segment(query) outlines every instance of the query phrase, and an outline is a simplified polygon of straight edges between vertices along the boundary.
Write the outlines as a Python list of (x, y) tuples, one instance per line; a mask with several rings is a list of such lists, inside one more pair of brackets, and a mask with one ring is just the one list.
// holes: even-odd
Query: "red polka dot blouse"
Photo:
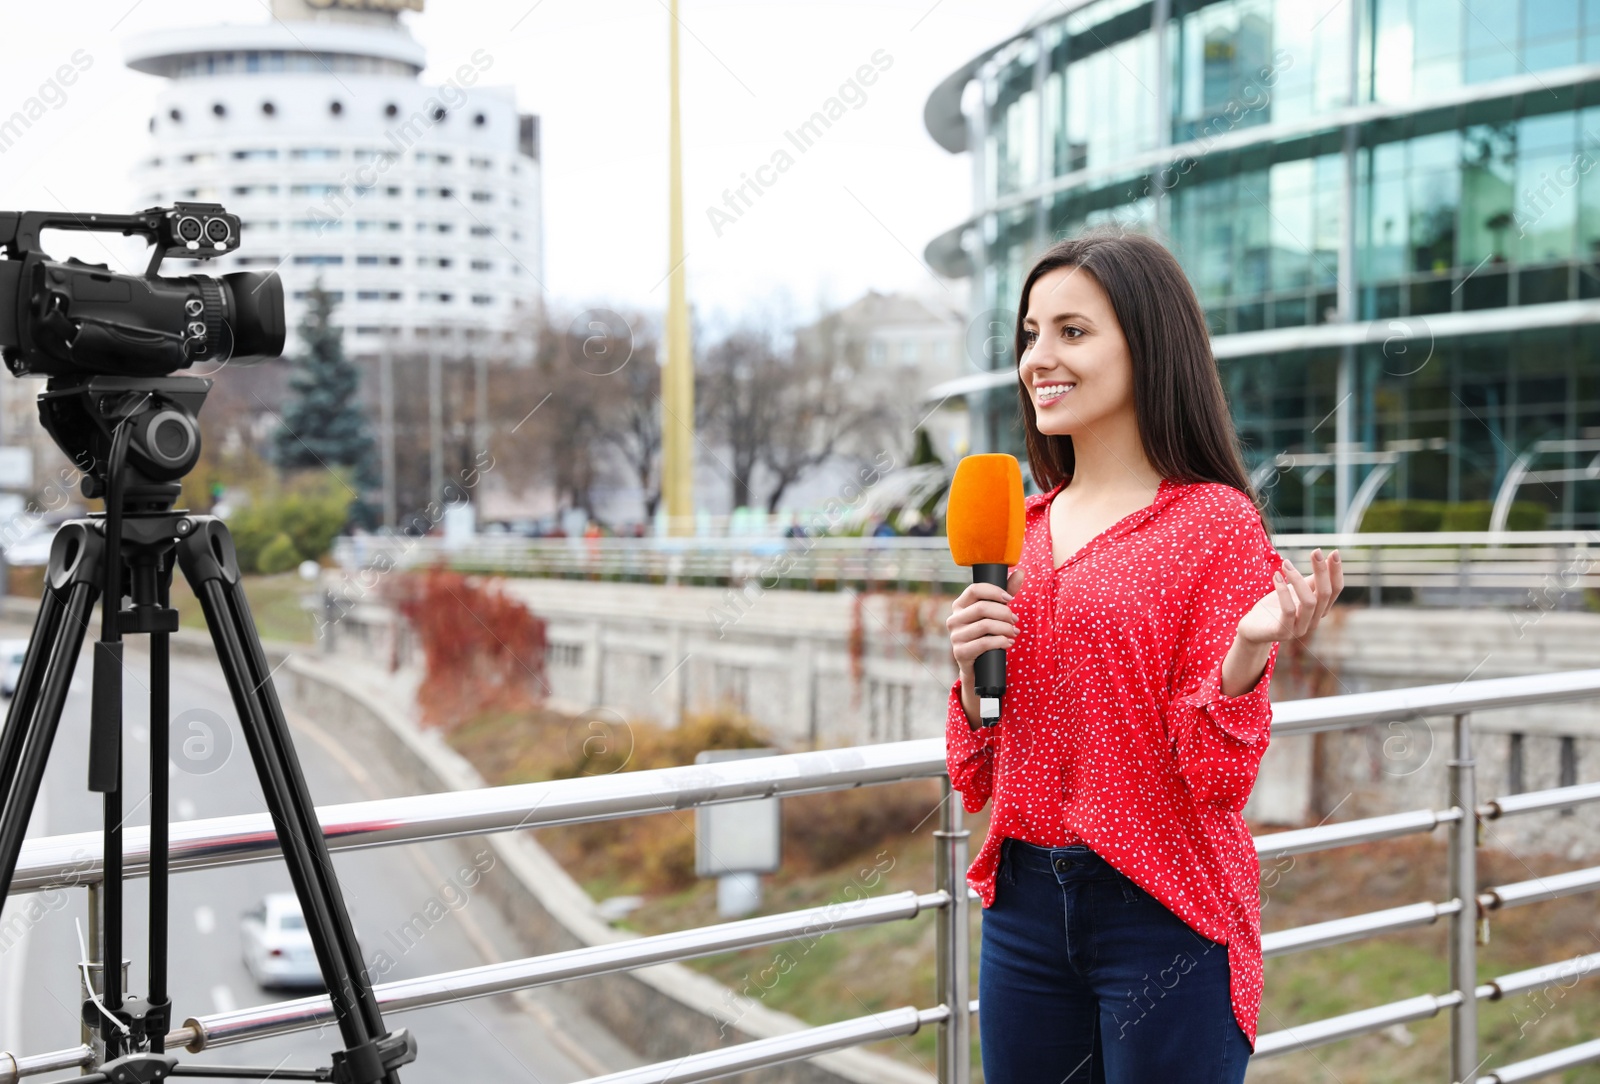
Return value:
[(1149, 506), (1133, 513), (1090, 540), (1059, 569), (1054, 568), (1048, 509), (1062, 486), (1027, 499), (1022, 563), (1027, 575), (1012, 604), (1019, 631), (1007, 658), (1007, 690), (1000, 725), (972, 730), (961, 703), (959, 679), (952, 688), (947, 723), (947, 760), (951, 779), (970, 813), (993, 801), (989, 832), (967, 875), (986, 907), (992, 905), (1001, 841), (1008, 836), (1046, 847), (1085, 843), (1201, 934), (1228, 947), (1233, 1014), (1254, 1048), (1263, 981), (1257, 853), (1241, 814), (1269, 739), (1271, 712), (1268, 689), (1280, 646), (1275, 643), (1256, 687), (1234, 698), (1221, 694), (1221, 665), (1242, 616), (1273, 588), (1272, 576), (1281, 564), (1247, 495), (1229, 485), (1166, 478)]

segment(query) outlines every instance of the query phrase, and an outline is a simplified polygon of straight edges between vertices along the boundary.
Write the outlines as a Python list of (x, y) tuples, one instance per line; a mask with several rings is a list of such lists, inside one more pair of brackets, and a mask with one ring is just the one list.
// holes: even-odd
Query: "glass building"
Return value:
[(974, 214), (927, 245), (927, 261), (943, 275), (971, 278), (975, 324), (972, 372), (932, 392), (966, 399), (977, 449), (1023, 453), (1009, 340), (1020, 283), (1035, 256), (1053, 240), (1097, 224), (1119, 224), (1159, 236), (1180, 259), (1203, 305), (1248, 464), (1280, 530), (1331, 530), (1353, 525), (1372, 498), (1495, 502), (1502, 523), (1511, 498), (1545, 505), (1550, 530), (1600, 527), (1600, 102), (1600, 0), (1215, 0), (1068, 0), (978, 56), (937, 86), (924, 108), (927, 129), (945, 149), (972, 157)]

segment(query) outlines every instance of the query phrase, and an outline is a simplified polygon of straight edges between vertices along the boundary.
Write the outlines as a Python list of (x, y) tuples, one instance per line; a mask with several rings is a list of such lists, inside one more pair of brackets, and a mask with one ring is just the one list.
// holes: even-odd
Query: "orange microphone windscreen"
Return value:
[(1014, 565), (1020, 561), (1024, 531), (1024, 495), (1019, 461), (1009, 454), (979, 454), (964, 457), (958, 465), (951, 487), (947, 504), (947, 533), (951, 552), (956, 565), (967, 566), (986, 563)]

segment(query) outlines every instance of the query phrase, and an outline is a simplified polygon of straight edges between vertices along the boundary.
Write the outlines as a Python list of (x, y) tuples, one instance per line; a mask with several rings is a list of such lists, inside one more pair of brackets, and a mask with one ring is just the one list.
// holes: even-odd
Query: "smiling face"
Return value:
[(1019, 362), (1019, 375), (1032, 400), (1040, 433), (1048, 435), (1067, 435), (1086, 432), (1109, 421), (1126, 422), (1134, 418), (1132, 363), (1127, 343), (1109, 299), (1091, 272), (1069, 265), (1041, 274), (1030, 289), (1024, 321), (1024, 350)]

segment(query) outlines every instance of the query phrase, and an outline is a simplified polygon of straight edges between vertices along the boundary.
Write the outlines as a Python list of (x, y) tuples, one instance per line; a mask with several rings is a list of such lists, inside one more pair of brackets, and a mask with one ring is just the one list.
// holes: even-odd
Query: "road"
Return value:
[[(429, 844), (338, 855), (334, 860), (371, 971), (379, 981), (418, 976), (520, 955), (494, 904), (459, 871), (483, 850), (481, 844), (466, 852), (457, 844)], [(406, 1082), (568, 1082), (637, 1062), (552, 990), (462, 1003), (388, 1018), (418, 1035), (419, 1060), (402, 1074)], [(171, 880), (171, 988), (176, 1019), (300, 996), (301, 992), (263, 992), (241, 962), (239, 918), (268, 892), (292, 890), (283, 865), (273, 862), (177, 875)], [(221, 674), (210, 662), (174, 658), (172, 679), (173, 746), (191, 743), (170, 769), (173, 820), (218, 817), (266, 809)], [(85, 923), (85, 892), (73, 890), (0, 957), (0, 1050), (35, 1054), (79, 1044), (78, 926)], [(30, 835), (52, 835), (100, 828), (100, 797), (85, 790), (90, 667), (87, 652), (80, 661)], [(362, 764), (337, 744), (337, 727), (311, 726), (292, 717), (297, 746), (314, 799), (319, 806), (376, 797)], [(130, 640), (125, 683), (126, 801), (130, 824), (148, 824), (148, 717), (146, 656)], [(219, 1049), (188, 1059), (271, 1068), (326, 1066), (338, 1033), (309, 1033)], [(134, 993), (147, 990), (146, 880), (129, 881), (124, 939)], [(214, 725), (218, 740), (209, 744), (188, 722)], [(28, 897), (18, 896), (6, 905), (8, 920)], [(429, 911), (438, 921), (415, 926), (414, 915)], [(496, 866), (481, 877), (510, 876)]]

